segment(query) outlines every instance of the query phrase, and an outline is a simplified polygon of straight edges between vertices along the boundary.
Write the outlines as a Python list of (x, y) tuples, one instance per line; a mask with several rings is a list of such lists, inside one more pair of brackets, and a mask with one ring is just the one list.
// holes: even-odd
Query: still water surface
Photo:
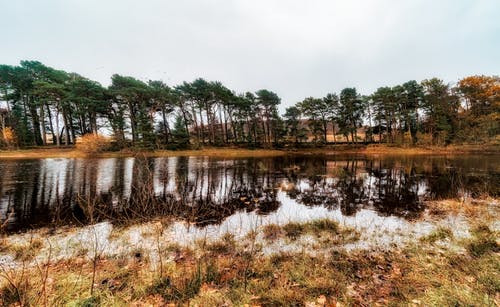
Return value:
[(422, 215), (426, 200), (476, 196), (487, 193), (493, 196), (500, 195), (500, 173), (499, 156), (463, 156), (457, 157), (429, 156), (379, 158), (358, 156), (291, 156), (267, 158), (229, 159), (202, 157), (76, 159), (0, 160), (0, 225), (5, 223), (7, 231), (13, 232), (48, 226), (71, 225), (82, 225), (106, 220), (117, 225), (164, 216), (187, 222), (198, 230), (223, 225), (229, 220), (257, 217), (275, 218), (279, 222), (324, 216), (334, 213), (347, 218), (362, 218), (367, 214), (410, 221)]

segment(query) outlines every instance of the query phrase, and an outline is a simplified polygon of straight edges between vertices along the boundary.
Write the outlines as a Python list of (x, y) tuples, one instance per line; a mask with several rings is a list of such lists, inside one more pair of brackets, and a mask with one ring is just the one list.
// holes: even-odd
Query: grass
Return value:
[(495, 239), (499, 238), (499, 232), (496, 233), (490, 230), (489, 227), (483, 224), (481, 224), (472, 229), (472, 232), (474, 239), (469, 242), (466, 247), (470, 254), (475, 257), (480, 257), (487, 253), (496, 253), (500, 252), (500, 247)]
[(34, 258), (44, 245), (43, 241), (39, 238), (32, 238), (28, 242), (20, 243), (12, 243), (10, 244), (4, 240), (0, 249), (0, 252), (13, 254), (14, 260), (23, 261), (28, 261)]
[(350, 243), (359, 239), (359, 233), (351, 228), (341, 228), (337, 222), (327, 218), (323, 218), (304, 222), (290, 222), (281, 226), (274, 224), (265, 225), (262, 230), (264, 239), (268, 241), (272, 241), (284, 237), (292, 241), (294, 241), (305, 235), (309, 235), (321, 239), (318, 243), (329, 244)]
[(434, 154), (484, 153), (498, 153), (500, 149), (498, 146), (475, 145), (442, 147), (436, 146), (423, 146), (409, 147), (393, 146), (385, 144), (374, 144), (369, 146), (361, 145), (331, 145), (321, 148), (310, 148), (286, 150), (268, 149), (249, 149), (234, 147), (207, 147), (197, 150), (163, 150), (145, 151), (125, 149), (120, 151), (112, 152), (99, 152), (90, 154), (71, 146), (57, 147), (53, 146), (37, 147), (29, 149), (7, 150), (0, 150), (0, 158), (5, 159), (28, 159), (51, 158), (83, 158), (88, 156), (106, 158), (130, 157), (139, 155), (149, 157), (192, 156), (208, 156), (226, 158), (274, 157), (286, 155), (290, 153), (295, 154), (353, 153), (371, 155), (411, 155)]
[(446, 239), (453, 238), (453, 233), (450, 228), (440, 226), (428, 235), (424, 237), (421, 238), (420, 241), (432, 243), (434, 243), (437, 241), (442, 241)]
[[(43, 305), (43, 297), (47, 298), (46, 305), (88, 306), (155, 305), (167, 304), (208, 306), (227, 305), (295, 306), (308, 304), (327, 305), (422, 305), (436, 306), (491, 305), (497, 304), (500, 291), (500, 268), (498, 232), (482, 223), (474, 223), (467, 238), (453, 236), (451, 229), (440, 226), (423, 238), (407, 245), (386, 250), (343, 250), (340, 244), (352, 241), (359, 235), (354, 229), (346, 228), (329, 219), (319, 219), (301, 223), (273, 224), (262, 227), (243, 238), (236, 238), (231, 234), (226, 234), (216, 241), (198, 241), (192, 248), (167, 243), (162, 250), (165, 261), (161, 275), (152, 265), (147, 248), (134, 249), (118, 256), (99, 257), (96, 266), (97, 272), (94, 292), (90, 294), (93, 265), (88, 258), (79, 256), (47, 263), (49, 275), (46, 279), (37, 266), (27, 267), (22, 276), (20, 270), (10, 272), (11, 283), (0, 270), (0, 305)], [(319, 254), (305, 248), (299, 250), (264, 253), (259, 245), (278, 239), (297, 241), (302, 236), (310, 236), (323, 251)], [(31, 241), (35, 250), (40, 242)], [(444, 240), (449, 243), (444, 245), (434, 243)]]
[(374, 144), (366, 146), (362, 151), (362, 153), (371, 154), (394, 154), (398, 155), (402, 154), (409, 155), (441, 154), (477, 153), (483, 153), (481, 154), (490, 153), (497, 154), (500, 149), (498, 145), (461, 145), (439, 146), (401, 146), (382, 144)]
[(282, 226), (282, 228), (286, 236), (291, 239), (294, 240), (302, 235), (307, 234), (315, 234), (319, 235), (323, 232), (329, 232), (327, 233), (337, 234), (339, 231), (339, 226), (337, 222), (327, 219), (319, 219), (304, 223), (291, 222)]
[[(492, 217), (488, 212), (490, 208), (489, 204), (495, 202), (495, 200), (489, 197), (485, 197), (484, 199), (464, 200), (455, 199), (451, 199), (436, 201), (431, 201), (427, 202), (428, 212), (431, 216), (438, 217), (445, 217), (449, 215), (458, 215), (460, 214), (468, 218), (476, 220), (477, 219), (491, 219)], [(498, 208), (492, 208), (497, 211), (498, 211)]]
[[(269, 149), (256, 149), (254, 150), (238, 148), (206, 148), (198, 150), (165, 150), (145, 151), (125, 150), (113, 152), (107, 152), (93, 153), (91, 157), (106, 158), (131, 157), (139, 155), (149, 157), (193, 156), (206, 156), (226, 158), (235, 158), (266, 157), (281, 156), (286, 154), (285, 151)], [(84, 158), (90, 156), (86, 152), (78, 150), (72, 147), (65, 147), (61, 148), (53, 147), (42, 147), (33, 149), (25, 149), (6, 151), (0, 151), (0, 158), (5, 159), (28, 159), (51, 158)]]
[(223, 235), (223, 236), (220, 240), (206, 244), (205, 249), (207, 251), (213, 254), (229, 254), (234, 253), (236, 246), (236, 242), (233, 235), (229, 233), (227, 233)]

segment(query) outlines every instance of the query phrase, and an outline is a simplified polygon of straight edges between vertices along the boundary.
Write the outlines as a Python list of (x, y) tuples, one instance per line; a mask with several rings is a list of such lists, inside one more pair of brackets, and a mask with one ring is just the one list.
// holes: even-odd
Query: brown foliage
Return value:
[(16, 140), (14, 130), (10, 127), (5, 127), (0, 135), (1, 139), (1, 143), (5, 144), (7, 147), (11, 147), (16, 144)]
[(97, 134), (87, 134), (82, 136), (80, 140), (76, 145), (77, 150), (88, 154), (97, 153), (108, 151), (111, 147), (111, 142), (110, 138)]

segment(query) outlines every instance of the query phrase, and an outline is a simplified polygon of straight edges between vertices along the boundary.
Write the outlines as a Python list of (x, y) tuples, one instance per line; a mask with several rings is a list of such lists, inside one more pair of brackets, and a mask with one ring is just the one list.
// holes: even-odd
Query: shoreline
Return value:
[(52, 158), (119, 158), (143, 156), (148, 157), (202, 156), (226, 158), (274, 157), (289, 155), (337, 155), (348, 154), (396, 156), (405, 155), (444, 155), (467, 154), (500, 154), (500, 146), (494, 145), (453, 145), (445, 147), (439, 146), (425, 146), (407, 147), (389, 146), (382, 144), (375, 144), (371, 145), (328, 145), (324, 147), (306, 148), (264, 149), (251, 149), (236, 147), (207, 147), (202, 149), (176, 150), (161, 150), (147, 151), (125, 150), (110, 152), (90, 153), (86, 153), (73, 147), (39, 147), (30, 149), (0, 150), (0, 159), (29, 159)]

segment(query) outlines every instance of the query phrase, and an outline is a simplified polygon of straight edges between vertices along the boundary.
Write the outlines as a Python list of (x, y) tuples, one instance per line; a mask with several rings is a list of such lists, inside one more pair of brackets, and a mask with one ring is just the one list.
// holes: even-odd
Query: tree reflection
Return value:
[(419, 217), (424, 209), (423, 201), (429, 199), (457, 197), (464, 193), (477, 193), (481, 191), (498, 195), (498, 173), (493, 169), (481, 172), (469, 173), (470, 165), (462, 164), (454, 165), (455, 160), (437, 158), (373, 159), (354, 157), (310, 157), (291, 156), (276, 158), (224, 160), (201, 157), (146, 158), (140, 157), (125, 159), (79, 159), (16, 161), (0, 164), (3, 175), (0, 179), (0, 221), (4, 221), (13, 209), (8, 226), (11, 231), (43, 226), (76, 223), (84, 224), (107, 220), (117, 223), (127, 223), (140, 220), (147, 220), (160, 216), (180, 219), (201, 226), (218, 224), (237, 212), (253, 212), (259, 215), (275, 213), (284, 201), (312, 207), (324, 207), (330, 210), (339, 210), (343, 215), (353, 216), (362, 209), (373, 210), (384, 216), (396, 216), (410, 219)]

